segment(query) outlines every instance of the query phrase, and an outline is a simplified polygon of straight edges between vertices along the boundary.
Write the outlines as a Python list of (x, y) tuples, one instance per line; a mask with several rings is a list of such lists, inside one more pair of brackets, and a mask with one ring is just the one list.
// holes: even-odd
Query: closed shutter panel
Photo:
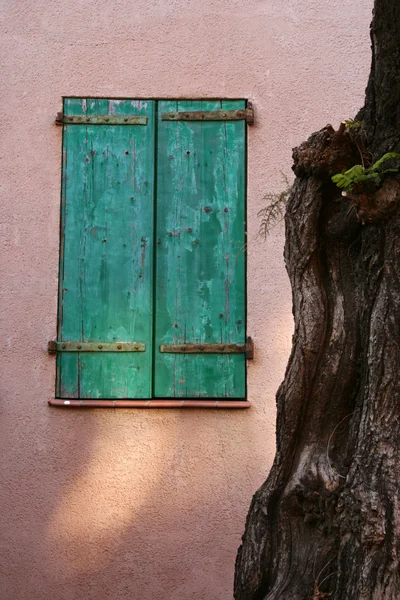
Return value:
[[(110, 125), (64, 124), (63, 145), (63, 183), (58, 341), (86, 344), (92, 342), (93, 351), (59, 351), (57, 358), (57, 396), (63, 398), (151, 398), (152, 346), (153, 233), (154, 102), (122, 100), (65, 99), (64, 114), (66, 118), (71, 115), (88, 117), (98, 115), (147, 116), (147, 125)], [(104, 343), (114, 344), (118, 342), (134, 342), (145, 345), (145, 352), (111, 351), (104, 352)]]
[(245, 398), (245, 354), (192, 354), (160, 352), (162, 345), (192, 344), (245, 344), (245, 121), (166, 121), (161, 118), (163, 112), (228, 110), (245, 109), (245, 101), (161, 101), (158, 108), (157, 189), (156, 251), (155, 352), (154, 388), (156, 398)]

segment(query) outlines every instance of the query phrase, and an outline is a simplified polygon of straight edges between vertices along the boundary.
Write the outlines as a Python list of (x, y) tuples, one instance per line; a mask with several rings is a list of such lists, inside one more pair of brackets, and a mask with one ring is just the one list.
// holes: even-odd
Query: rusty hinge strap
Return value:
[(254, 359), (254, 342), (252, 338), (253, 337), (248, 336), (246, 339), (246, 357), (249, 361), (250, 360)]
[(160, 345), (160, 353), (166, 353), (191, 354), (246, 354), (246, 358), (251, 359), (254, 357), (254, 345), (251, 337), (248, 337), (245, 344), (217, 343), (200, 343), (192, 344), (194, 343), (178, 344), (166, 344)]
[(61, 112), (58, 112), (55, 121), (56, 125), (92, 125), (147, 125), (148, 117), (140, 115), (138, 116), (131, 116), (123, 115), (119, 116), (113, 115), (83, 115), (77, 116), (69, 115), (65, 115)]
[(58, 352), (143, 352), (147, 349), (144, 343), (130, 342), (99, 342), (55, 341), (48, 341), (48, 352), (51, 354), (55, 354)]
[(199, 111), (166, 112), (161, 114), (161, 121), (228, 121), (245, 120), (250, 125), (254, 124), (254, 111), (252, 107), (245, 108), (247, 109), (231, 110)]

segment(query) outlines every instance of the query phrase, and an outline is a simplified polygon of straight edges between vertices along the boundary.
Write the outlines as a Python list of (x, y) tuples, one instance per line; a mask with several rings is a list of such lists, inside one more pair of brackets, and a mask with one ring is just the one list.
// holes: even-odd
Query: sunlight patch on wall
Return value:
[(80, 475), (73, 480), (66, 489), (50, 521), (47, 534), (50, 547), (59, 553), (61, 547), (65, 560), (62, 567), (70, 571), (84, 571), (89, 563), (105, 554), (99, 547), (112, 551), (119, 544), (119, 540), (125, 530), (133, 524), (142, 511), (144, 505), (157, 495), (159, 481), (162, 477), (167, 458), (165, 448), (175, 448), (176, 427), (170, 425), (167, 430), (161, 421), (152, 423), (151, 431), (136, 427), (126, 431), (127, 422), (123, 428), (99, 430), (107, 435), (99, 435), (92, 441), (91, 456)]

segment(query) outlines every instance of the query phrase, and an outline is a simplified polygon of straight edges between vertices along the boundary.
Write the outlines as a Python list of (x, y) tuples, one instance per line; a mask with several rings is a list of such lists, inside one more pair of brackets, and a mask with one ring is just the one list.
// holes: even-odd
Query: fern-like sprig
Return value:
[(266, 206), (257, 213), (257, 216), (262, 218), (261, 219), (259, 230), (259, 236), (265, 239), (273, 228), (281, 222), (284, 216), (287, 202), (292, 186), (287, 176), (282, 172), (282, 176), (285, 187), (280, 193), (273, 193), (269, 192), (264, 195), (263, 199), (266, 204)]

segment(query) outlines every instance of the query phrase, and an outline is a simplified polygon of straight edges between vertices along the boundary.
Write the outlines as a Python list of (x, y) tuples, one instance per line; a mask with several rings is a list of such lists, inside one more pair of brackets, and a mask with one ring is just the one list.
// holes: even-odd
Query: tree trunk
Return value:
[(333, 130), (329, 125), (294, 151), (296, 180), (287, 206), (285, 260), (292, 287), (295, 328), (292, 351), (284, 379), (277, 393), (277, 452), (270, 476), (253, 497), (236, 563), (235, 600), (318, 600), (399, 600), (400, 594), (400, 245), (399, 178), (390, 177), (367, 205), (358, 198), (343, 197), (329, 177), (360, 162), (376, 160), (386, 152), (400, 149), (400, 0), (376, 0), (371, 31), (373, 57), (365, 104), (355, 120), (364, 122), (361, 134)]

